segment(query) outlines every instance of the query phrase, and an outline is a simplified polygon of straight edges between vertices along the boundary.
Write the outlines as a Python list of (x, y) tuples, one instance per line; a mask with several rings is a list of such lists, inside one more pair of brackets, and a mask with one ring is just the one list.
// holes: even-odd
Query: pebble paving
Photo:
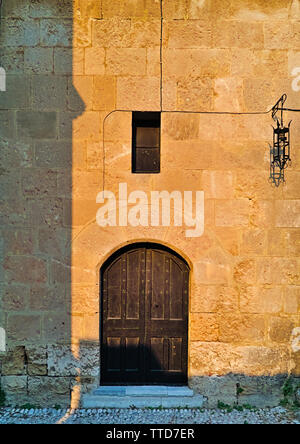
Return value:
[(239, 411), (235, 410), (229, 412), (218, 409), (166, 409), (162, 410), (158, 409), (72, 409), (28, 409), (4, 408), (0, 409), (0, 424), (300, 424), (300, 412), (289, 411), (281, 407), (269, 409), (260, 409)]

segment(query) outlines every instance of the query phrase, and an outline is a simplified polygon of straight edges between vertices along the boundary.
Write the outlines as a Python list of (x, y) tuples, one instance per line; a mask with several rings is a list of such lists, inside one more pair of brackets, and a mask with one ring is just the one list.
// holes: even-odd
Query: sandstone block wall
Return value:
[[(6, 330), (8, 351), (2, 361), (2, 384), (14, 404), (21, 395), (38, 403), (68, 403), (71, 395), (75, 405), (82, 393), (99, 384), (99, 270), (104, 261), (121, 246), (134, 241), (154, 241), (171, 247), (187, 260), (191, 268), (189, 332), (189, 383), (214, 402), (218, 399), (237, 400), (236, 383), (244, 387), (244, 399), (262, 403), (259, 393), (265, 393), (266, 403), (274, 404), (280, 400), (282, 382), (287, 374), (300, 375), (300, 351), (293, 344), (293, 333), (300, 324), (299, 230), (300, 122), (297, 114), (286, 113), (286, 121), (292, 120), (292, 165), (286, 172), (286, 184), (276, 189), (269, 184), (269, 150), (272, 134), (270, 115), (225, 115), (177, 113), (171, 111), (203, 111), (264, 112), (270, 109), (283, 93), (288, 93), (288, 107), (300, 108), (300, 91), (295, 91), (292, 72), (300, 63), (300, 2), (296, 0), (269, 2), (258, 0), (163, 0), (162, 71), (162, 119), (161, 148), (161, 173), (157, 175), (132, 175), (131, 170), (131, 110), (159, 111), (161, 79), (160, 62), (161, 2), (154, 0), (29, 0), (3, 0), (0, 43), (0, 64), (7, 71), (7, 93), (0, 93), (0, 168), (1, 206), (0, 325)], [(128, 191), (203, 190), (205, 194), (205, 232), (201, 238), (185, 238), (183, 227), (99, 227), (96, 223), (96, 195), (104, 188), (117, 194), (119, 182), (128, 183)], [(49, 396), (39, 395), (39, 387), (44, 387)]]

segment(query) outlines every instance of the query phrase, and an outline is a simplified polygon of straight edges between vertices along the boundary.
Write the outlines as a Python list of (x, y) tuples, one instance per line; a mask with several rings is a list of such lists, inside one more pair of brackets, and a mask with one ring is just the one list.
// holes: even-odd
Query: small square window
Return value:
[(159, 112), (133, 112), (132, 119), (132, 173), (160, 173), (160, 136), (161, 116)]

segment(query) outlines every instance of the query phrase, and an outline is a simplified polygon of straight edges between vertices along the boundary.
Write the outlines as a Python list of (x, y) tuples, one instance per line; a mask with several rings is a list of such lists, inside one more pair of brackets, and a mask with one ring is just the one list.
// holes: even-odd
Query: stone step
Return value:
[(186, 407), (189, 408), (202, 408), (205, 398), (201, 395), (195, 395), (193, 391), (187, 387), (153, 386), (102, 386), (97, 389), (91, 394), (84, 395), (82, 401), (82, 408), (131, 408), (129, 407), (144, 408), (148, 407), (155, 408), (161, 407), (166, 408)]
[(102, 386), (93, 391), (94, 396), (95, 395), (124, 396), (186, 396), (193, 396), (194, 394), (193, 390), (186, 386)]

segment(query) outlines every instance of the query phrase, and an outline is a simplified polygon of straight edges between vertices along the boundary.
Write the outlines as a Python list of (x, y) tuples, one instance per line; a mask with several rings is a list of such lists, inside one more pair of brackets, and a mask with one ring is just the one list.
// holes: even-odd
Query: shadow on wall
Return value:
[[(85, 106), (72, 83), (73, 57), (73, 0), (30, 0), (22, 2), (9, 0), (2, 1), (0, 37), (0, 66), (6, 71), (6, 92), (0, 92), (0, 298), (0, 325), (6, 332), (6, 354), (2, 356), (1, 383), (8, 403), (21, 405), (30, 402), (34, 403), (51, 404), (52, 393), (63, 399), (62, 406), (68, 402), (72, 380), (70, 372), (64, 372), (60, 377), (53, 355), (71, 354), (71, 253), (72, 201), (72, 122), (85, 111)], [(52, 357), (55, 364), (50, 366)]]

